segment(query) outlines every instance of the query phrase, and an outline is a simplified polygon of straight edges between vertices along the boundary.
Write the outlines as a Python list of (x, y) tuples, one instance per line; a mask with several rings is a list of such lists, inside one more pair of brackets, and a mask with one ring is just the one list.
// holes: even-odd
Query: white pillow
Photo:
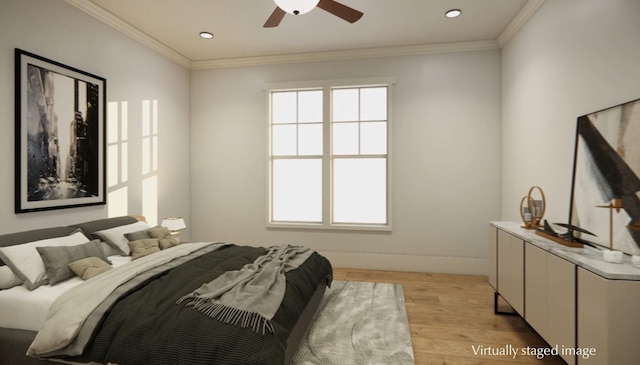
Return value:
[(4, 289), (8, 289), (22, 284), (23, 282), (11, 269), (9, 266), (3, 265), (5, 266), (0, 266), (0, 290)]
[(11, 269), (19, 278), (23, 280), (29, 290), (33, 290), (48, 283), (45, 266), (36, 248), (37, 247), (60, 246), (72, 246), (88, 242), (90, 240), (79, 230), (68, 236), (47, 239), (6, 247), (0, 247), (0, 257)]
[(140, 221), (131, 224), (120, 226), (105, 230), (94, 232), (92, 232), (100, 237), (113, 247), (117, 249), (120, 254), (126, 256), (130, 255), (130, 249), (128, 245), (129, 241), (125, 236), (125, 234), (151, 228), (150, 224)]

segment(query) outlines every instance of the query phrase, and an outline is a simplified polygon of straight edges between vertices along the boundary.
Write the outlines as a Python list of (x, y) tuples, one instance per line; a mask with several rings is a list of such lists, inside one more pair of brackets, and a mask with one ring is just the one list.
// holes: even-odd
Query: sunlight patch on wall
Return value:
[(143, 215), (146, 217), (149, 224), (156, 225), (158, 220), (158, 100), (142, 100), (142, 172), (143, 176), (142, 193)]
[(157, 173), (158, 167), (158, 104), (157, 100), (150, 101), (148, 100), (142, 102), (142, 174)]
[(108, 203), (107, 207), (108, 213), (108, 217), (117, 217), (121, 216), (128, 215), (128, 187), (125, 186), (116, 190), (110, 191), (108, 197)]
[(123, 101), (121, 102), (109, 102), (107, 106), (107, 190), (108, 217), (114, 217), (128, 214), (128, 189), (127, 185), (128, 177), (128, 102)]
[(142, 185), (142, 205), (143, 203), (142, 213), (146, 218), (148, 223), (153, 226), (158, 225), (158, 195), (157, 188), (158, 184), (157, 175), (154, 175), (144, 179)]

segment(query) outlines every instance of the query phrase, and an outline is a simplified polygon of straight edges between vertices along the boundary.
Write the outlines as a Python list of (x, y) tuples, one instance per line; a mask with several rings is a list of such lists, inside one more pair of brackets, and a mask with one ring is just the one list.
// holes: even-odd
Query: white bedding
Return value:
[[(0, 290), (0, 327), (7, 328), (36, 331), (40, 330), (45, 320), (50, 307), (57, 298), (67, 290), (84, 281), (76, 276), (70, 279), (55, 285), (44, 285), (30, 292), (24, 284), (7, 290)], [(117, 255), (108, 257), (115, 267), (120, 266), (131, 261), (131, 257), (127, 257)]]

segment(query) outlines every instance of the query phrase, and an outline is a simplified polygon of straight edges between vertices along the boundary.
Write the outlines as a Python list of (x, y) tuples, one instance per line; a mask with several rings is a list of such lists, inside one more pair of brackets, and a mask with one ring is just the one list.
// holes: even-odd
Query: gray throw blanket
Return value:
[(242, 269), (227, 272), (217, 278), (178, 300), (177, 304), (185, 303), (187, 307), (191, 307), (202, 312), (208, 316), (221, 321), (245, 328), (249, 328), (258, 333), (274, 332), (271, 321), (283, 300), (286, 288), (286, 280), (285, 273), (297, 268), (309, 258), (313, 251), (305, 247), (285, 245), (270, 247), (266, 254), (257, 258), (253, 263), (245, 265)]

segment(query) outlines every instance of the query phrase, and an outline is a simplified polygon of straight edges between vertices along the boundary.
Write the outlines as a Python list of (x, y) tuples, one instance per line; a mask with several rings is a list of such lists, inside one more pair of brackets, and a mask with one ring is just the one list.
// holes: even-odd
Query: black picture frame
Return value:
[[(606, 247), (612, 243), (613, 249), (632, 255), (640, 255), (640, 138), (640, 98), (578, 117), (576, 132), (569, 218), (570, 223), (585, 229), (594, 235), (589, 235), (573, 232), (577, 237), (584, 241)], [(606, 208), (615, 199), (623, 206), (618, 209)]]
[(20, 213), (106, 204), (106, 79), (20, 49), (15, 48), (15, 213)]

